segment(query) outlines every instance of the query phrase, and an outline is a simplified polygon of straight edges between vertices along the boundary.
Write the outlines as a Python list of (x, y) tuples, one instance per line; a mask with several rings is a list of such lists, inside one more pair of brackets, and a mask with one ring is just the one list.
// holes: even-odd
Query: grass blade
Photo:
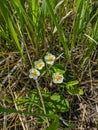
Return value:
[[(4, 1), (1, 2), (1, 4), (0, 4), (0, 10), (3, 17), (7, 25), (7, 26), (10, 31), (10, 33), (12, 35), (12, 38), (14, 39), (15, 42), (15, 45), (19, 51), (22, 58), (24, 59), (24, 57), (23, 57), (23, 52), (17, 36), (17, 34), (14, 28), (11, 18), (9, 16), (10, 11), (9, 10), (7, 7), (4, 3), (7, 3)], [(3, 2), (4, 2), (4, 3)], [(5, 12), (5, 13), (4, 13)], [(13, 21), (14, 22), (14, 21)]]
[(86, 14), (86, 11), (88, 7), (89, 0), (79, 0), (78, 2), (77, 0), (76, 9), (76, 17), (74, 22), (73, 33), (72, 41), (71, 48), (71, 52), (73, 50), (75, 43), (78, 37), (86, 26), (85, 18)]
[(38, 0), (32, 0), (32, 15), (34, 24), (36, 25), (37, 21), (38, 14), (39, 10), (38, 12), (39, 7), (39, 3)]
[(70, 59), (70, 55), (68, 46), (67, 41), (67, 39), (66, 39), (60, 26), (58, 23), (53, 11), (53, 10), (50, 4), (49, 0), (46, 0), (47, 6), (50, 12), (51, 16), (51, 17), (56, 27), (61, 41), (64, 48), (65, 53), (67, 58), (68, 58), (69, 61)]

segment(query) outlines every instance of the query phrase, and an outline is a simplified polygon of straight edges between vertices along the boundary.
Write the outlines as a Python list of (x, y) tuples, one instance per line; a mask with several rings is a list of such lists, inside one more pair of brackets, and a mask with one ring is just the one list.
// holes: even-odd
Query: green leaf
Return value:
[(60, 95), (58, 93), (54, 93), (51, 97), (52, 100), (55, 101), (60, 101)]
[(67, 99), (64, 99), (64, 96), (60, 101), (60, 102), (56, 104), (56, 106), (59, 112), (64, 112), (68, 111), (70, 107), (69, 108), (69, 103)]
[(17, 47), (19, 50), (22, 55), (22, 50), (20, 44), (18, 40), (17, 35), (14, 28), (12, 23), (9, 17), (8, 18), (8, 23), (9, 29), (11, 33), (11, 34), (13, 37), (16, 43)]
[(66, 70), (65, 71), (65, 66), (62, 64), (56, 64), (52, 66), (52, 70), (53, 68), (54, 72), (58, 72), (62, 74), (64, 74)]
[(74, 87), (75, 84), (76, 86), (79, 82), (76, 80), (77, 81), (72, 81), (67, 83), (66, 86), (67, 92), (72, 95), (79, 94), (79, 95), (83, 95), (83, 91), (79, 88)]
[(38, 0), (32, 0), (32, 15), (34, 24), (38, 23), (37, 22), (38, 16), (39, 10), (38, 12), (39, 7), (39, 3)]
[(75, 43), (82, 32), (84, 28), (85, 26), (86, 28), (87, 23), (86, 25), (85, 18), (87, 14), (86, 15), (89, 3), (89, 0), (77, 0), (76, 5), (76, 17), (74, 22), (73, 31), (74, 33), (72, 34), (74, 34), (72, 38), (72, 42), (71, 47), (72, 45), (71, 50), (72, 51), (73, 50)]
[(71, 81), (66, 84), (66, 86), (71, 86), (79, 84), (79, 81), (77, 80), (73, 81)]
[(9, 28), (10, 32), (11, 35), (15, 42), (15, 44), (20, 53), (22, 58), (24, 59), (23, 52), (21, 46), (19, 42), (19, 40), (17, 36), (17, 34), (14, 27), (14, 22), (15, 24), (14, 20), (11, 19), (9, 15), (10, 15), (9, 9), (8, 8), (6, 4), (4, 3), (6, 3), (5, 0), (1, 2), (0, 5), (0, 11), (6, 23), (8, 28)]
[[(55, 118), (55, 120), (53, 122), (46, 130), (57, 130), (57, 129), (59, 126), (59, 118)], [(53, 114), (53, 116), (54, 116), (54, 115)]]
[[(60, 112), (64, 112), (69, 110), (69, 103), (67, 99), (64, 99), (66, 98), (62, 96), (57, 93), (54, 93), (51, 97), (51, 108), (52, 112), (53, 110), (57, 112), (59, 111)], [(50, 104), (49, 105), (50, 107)]]
[(42, 5), (41, 12), (44, 17), (47, 15), (47, 7), (46, 0), (43, 0)]
[(68, 93), (72, 95), (79, 94), (79, 95), (83, 95), (83, 90), (82, 90), (79, 88), (77, 88), (73, 86), (66, 86), (67, 90)]
[(47, 78), (48, 76), (52, 76), (54, 72), (53, 68), (50, 68), (46, 73)]

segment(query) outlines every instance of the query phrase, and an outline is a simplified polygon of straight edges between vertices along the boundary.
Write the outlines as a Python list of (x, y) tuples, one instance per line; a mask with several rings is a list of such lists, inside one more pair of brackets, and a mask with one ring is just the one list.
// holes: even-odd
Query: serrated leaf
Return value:
[(68, 100), (63, 98), (63, 99), (60, 100), (60, 102), (56, 104), (57, 109), (58, 107), (59, 112), (65, 112), (69, 110), (69, 104)]
[(57, 93), (56, 93), (52, 95), (51, 98), (53, 101), (60, 101), (60, 95)]

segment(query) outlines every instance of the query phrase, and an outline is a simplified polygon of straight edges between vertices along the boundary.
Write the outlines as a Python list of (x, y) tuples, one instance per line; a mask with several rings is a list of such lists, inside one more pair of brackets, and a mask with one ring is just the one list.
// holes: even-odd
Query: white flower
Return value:
[(50, 54), (49, 54), (45, 56), (45, 60), (47, 64), (53, 65), (56, 57), (54, 55)]
[(34, 79), (35, 81), (38, 77), (39, 75), (40, 77), (40, 73), (37, 69), (33, 68), (28, 71), (30, 72), (29, 77)]
[(58, 72), (57, 72), (55, 73), (54, 73), (52, 77), (53, 79), (53, 83), (58, 83), (58, 84), (63, 82), (64, 78), (63, 75)]
[(38, 59), (40, 60), (34, 62), (35, 68), (41, 70), (45, 65), (45, 64), (42, 59)]

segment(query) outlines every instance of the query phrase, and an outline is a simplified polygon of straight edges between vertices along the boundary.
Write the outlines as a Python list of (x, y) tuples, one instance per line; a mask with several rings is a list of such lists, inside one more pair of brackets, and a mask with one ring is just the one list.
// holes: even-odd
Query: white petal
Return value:
[[(41, 70), (45, 65), (45, 64), (42, 59), (38, 59), (40, 60), (34, 62), (35, 68)], [(41, 64), (41, 66), (38, 66), (38, 64)]]
[(35, 80), (39, 77), (37, 76), (33, 77), (33, 79)]
[(31, 73), (33, 69), (33, 68), (29, 70), (29, 73)]
[[(47, 64), (53, 65), (55, 60), (55, 56), (51, 54), (49, 54), (44, 57)], [(52, 58), (51, 62), (50, 60), (49, 62), (49, 58)]]
[(30, 73), (29, 78), (33, 78), (33, 77)]
[[(28, 71), (30, 72), (29, 77), (34, 79), (35, 81), (38, 77), (39, 75), (40, 77), (40, 73), (37, 69), (33, 68)], [(35, 72), (35, 74), (32, 73)]]
[[(64, 78), (63, 75), (58, 72), (57, 72), (55, 73), (54, 73), (52, 77), (53, 79), (53, 83), (62, 83)], [(60, 79), (56, 79), (57, 76), (60, 76)]]

